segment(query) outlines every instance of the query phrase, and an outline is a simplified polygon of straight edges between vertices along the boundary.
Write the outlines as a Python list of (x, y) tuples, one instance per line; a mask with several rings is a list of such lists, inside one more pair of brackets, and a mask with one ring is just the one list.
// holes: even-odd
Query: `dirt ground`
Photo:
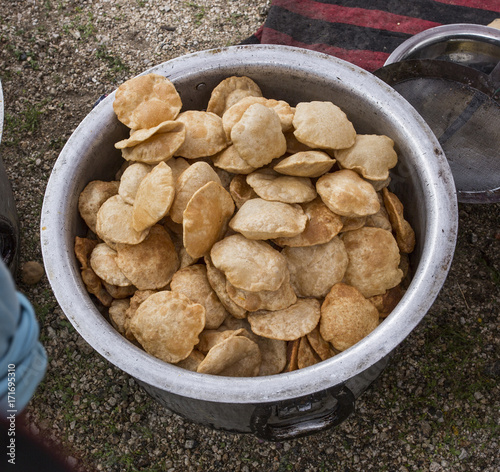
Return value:
[[(17, 280), (19, 290), (26, 294), (35, 307), (49, 361), (47, 373), (23, 417), (32, 434), (53, 444), (64, 453), (68, 464), (80, 470), (127, 471), (378, 471), (420, 471), (493, 472), (500, 469), (499, 443), (500, 371), (500, 204), (479, 205), (459, 204), (459, 232), (454, 260), (444, 286), (425, 319), (398, 348), (385, 371), (357, 401), (355, 413), (337, 428), (304, 438), (270, 444), (251, 436), (220, 432), (189, 422), (163, 408), (147, 395), (135, 380), (99, 356), (76, 332), (56, 302), (46, 277), (33, 286)], [(52, 168), (64, 144), (98, 98), (149, 67), (189, 52), (236, 44), (252, 34), (264, 21), (269, 2), (259, 0), (250, 4), (242, 0), (184, 2), (152, 0), (14, 0), (0, 2), (0, 75), (5, 101), (5, 126), (0, 150), (14, 191), (21, 229), (21, 264), (31, 260), (42, 264), (39, 225), (44, 192)]]

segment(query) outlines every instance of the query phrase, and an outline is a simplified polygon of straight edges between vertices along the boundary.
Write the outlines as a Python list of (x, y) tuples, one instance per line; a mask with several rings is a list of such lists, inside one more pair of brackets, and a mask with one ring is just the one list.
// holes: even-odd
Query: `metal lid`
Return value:
[(374, 73), (407, 99), (427, 122), (438, 139), (448, 159), (454, 178), (459, 201), (470, 203), (491, 203), (500, 201), (500, 30), (479, 25), (456, 24), (432, 28), (412, 37), (393, 52), (383, 67)]
[(488, 73), (500, 59), (500, 29), (474, 24), (449, 24), (428, 29), (411, 37), (396, 48), (386, 61), (385, 65), (391, 64), (405, 60), (418, 59), (440, 59), (474, 68), (483, 72)]

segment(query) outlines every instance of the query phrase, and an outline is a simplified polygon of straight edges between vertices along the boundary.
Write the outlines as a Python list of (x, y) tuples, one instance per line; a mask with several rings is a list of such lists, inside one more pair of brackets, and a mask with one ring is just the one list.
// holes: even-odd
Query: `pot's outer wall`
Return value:
[[(391, 315), (372, 333), (350, 349), (324, 362), (305, 369), (275, 376), (237, 379), (199, 374), (187, 371), (153, 358), (118, 334), (92, 302), (81, 279), (73, 249), (75, 235), (85, 235), (85, 229), (77, 209), (78, 196), (88, 182), (95, 179), (112, 180), (122, 161), (114, 143), (128, 136), (128, 129), (117, 120), (112, 109), (114, 93), (101, 102), (83, 121), (67, 142), (55, 165), (47, 187), (42, 211), (41, 230), (42, 249), (47, 275), (61, 308), (82, 337), (111, 363), (133, 376), (168, 407), (196, 421), (231, 430), (248, 431), (254, 406), (291, 402), (308, 395), (316, 395), (349, 382), (354, 395), (359, 395), (385, 366), (387, 356), (417, 325), (434, 301), (447, 275), (455, 246), (458, 216), (454, 184), (448, 164), (436, 139), (421, 117), (397, 92), (371, 74), (347, 62), (319, 53), (283, 46), (252, 45), (232, 47), (196, 53), (172, 60), (146, 71), (163, 74), (172, 80), (180, 92), (185, 109), (205, 109), (212, 88), (230, 75), (247, 75), (258, 83), (266, 97), (286, 100), (293, 106), (299, 101), (330, 100), (343, 109), (360, 134), (386, 134), (396, 142), (400, 162), (392, 174), (392, 188), (404, 202), (406, 215), (416, 232), (417, 244), (411, 260), (415, 272), (408, 291)], [(233, 405), (233, 412), (222, 413)], [(364, 372), (372, 373), (363, 380)]]
[[(294, 438), (329, 428), (341, 422), (353, 411), (356, 398), (379, 376), (387, 365), (390, 358), (389, 354), (364, 371), (349, 379), (345, 383), (308, 395), (278, 402), (258, 403), (232, 403), (210, 402), (189, 398), (163, 391), (144, 382), (138, 382), (146, 391), (161, 404), (180, 415), (190, 420), (218, 429), (235, 432), (246, 433), (253, 433), (262, 438), (269, 440), (278, 440)], [(340, 392), (347, 396), (345, 403), (339, 404)], [(282, 415), (285, 410), (288, 415)], [(340, 421), (336, 421), (338, 416)]]

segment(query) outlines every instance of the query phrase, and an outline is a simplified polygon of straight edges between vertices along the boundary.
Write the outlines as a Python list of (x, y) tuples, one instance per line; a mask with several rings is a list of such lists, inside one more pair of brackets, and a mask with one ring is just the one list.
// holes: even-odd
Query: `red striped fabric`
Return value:
[[(249, 43), (282, 44), (315, 50), (341, 58), (368, 70), (373, 71), (383, 66), (387, 58), (394, 49), (412, 35), (443, 24), (458, 23), (481, 24), (485, 25), (500, 17), (500, 0), (400, 0), (400, 4), (387, 0), (341, 0), (330, 3), (325, 0), (273, 0), (266, 22), (248, 41)], [(390, 5), (395, 6), (398, 13), (391, 13)]]
[(292, 12), (308, 18), (336, 23), (342, 23), (396, 32), (401, 32), (409, 34), (415, 34), (432, 27), (439, 26), (440, 23), (390, 13), (378, 10), (367, 10), (359, 8), (354, 8), (337, 5), (320, 3), (312, 0), (273, 0), (273, 6), (281, 7)]
[(261, 40), (262, 44), (279, 44), (309, 49), (335, 56), (356, 65), (369, 71), (373, 71), (383, 66), (389, 55), (389, 53), (374, 51), (352, 49), (352, 50), (340, 48), (325, 44), (320, 43), (312, 44), (306, 44), (296, 40), (292, 37), (281, 32), (262, 26), (255, 35)]
[(500, 0), (435, 0), (436, 2), (445, 4), (450, 5), (461, 6), (469, 8), (475, 8), (483, 10), (487, 10), (500, 13)]
[(264, 28), (264, 25), (261, 25), (258, 30), (254, 33), (255, 39), (256, 37), (259, 42), (262, 42), (262, 36)]

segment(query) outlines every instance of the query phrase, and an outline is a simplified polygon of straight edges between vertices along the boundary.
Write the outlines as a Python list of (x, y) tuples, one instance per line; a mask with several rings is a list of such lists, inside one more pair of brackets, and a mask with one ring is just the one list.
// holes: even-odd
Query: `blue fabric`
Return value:
[(1, 258), (0, 260), (0, 343), (0, 359), (2, 359), (7, 351), (12, 336), (15, 330), (19, 320), (19, 316), (20, 308), (13, 279), (12, 278), (5, 264)]
[(25, 296), (17, 292), (11, 275), (4, 263), (0, 259), (0, 413), (4, 419), (12, 412), (19, 413), (25, 408), (45, 374), (47, 363), (47, 358), (45, 350), (39, 341), (39, 326), (32, 306)]

